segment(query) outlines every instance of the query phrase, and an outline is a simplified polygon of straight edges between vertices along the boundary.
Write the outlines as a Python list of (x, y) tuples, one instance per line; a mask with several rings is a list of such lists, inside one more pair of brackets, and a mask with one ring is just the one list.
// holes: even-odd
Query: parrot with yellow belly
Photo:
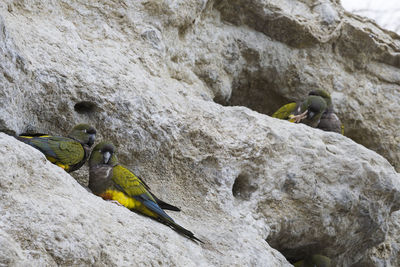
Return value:
[(118, 160), (115, 154), (115, 148), (113, 144), (106, 142), (101, 142), (95, 146), (89, 160), (89, 187), (93, 193), (101, 197), (106, 200), (116, 201), (121, 205), (131, 210), (152, 218), (170, 227), (177, 232), (194, 241), (203, 242), (199, 239), (190, 231), (177, 224), (162, 208), (166, 209), (163, 205), (164, 202), (155, 197), (149, 190), (148, 186), (132, 172), (118, 163)]

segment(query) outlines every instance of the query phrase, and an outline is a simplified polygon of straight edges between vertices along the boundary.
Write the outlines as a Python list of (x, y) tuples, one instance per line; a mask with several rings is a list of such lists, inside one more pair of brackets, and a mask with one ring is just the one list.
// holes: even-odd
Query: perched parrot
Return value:
[(304, 101), (297, 103), (290, 103), (283, 106), (275, 112), (272, 116), (276, 118), (288, 120), (295, 123), (301, 122), (312, 127), (321, 129), (327, 131), (331, 131), (341, 133), (343, 134), (343, 127), (338, 117), (334, 112), (330, 94), (323, 90), (316, 90), (310, 92)]
[(101, 197), (106, 200), (116, 201), (121, 205), (131, 210), (148, 216), (168, 226), (192, 240), (195, 240), (203, 243), (200, 239), (196, 238), (192, 232), (180, 226), (168, 215), (164, 212), (162, 202), (149, 192), (149, 188), (132, 172), (118, 163), (115, 153), (115, 148), (113, 144), (106, 142), (101, 142), (95, 146), (89, 160), (89, 187), (93, 193)]
[(344, 136), (344, 128), (340, 120), (336, 114), (334, 112), (333, 106), (330, 94), (323, 90), (316, 90), (310, 92), (309, 95), (314, 95), (321, 96), (326, 101), (327, 105), (327, 107), (325, 111), (322, 115), (319, 123), (317, 127), (318, 128), (325, 131), (330, 131), (340, 133)]
[(295, 263), (294, 264), (295, 267), (329, 267), (331, 266), (331, 262), (330, 258), (327, 257), (319, 254), (315, 254)]
[(309, 95), (305, 100), (300, 103), (290, 103), (282, 107), (275, 112), (272, 116), (273, 117), (286, 120), (297, 123), (301, 122), (312, 127), (316, 128), (320, 121), (322, 115), (325, 111), (327, 107), (327, 104), (324, 99), (320, 96), (313, 95)]
[(96, 133), (96, 129), (86, 124), (79, 124), (73, 128), (67, 137), (54, 136), (42, 134), (25, 135), (21, 135), (15, 138), (41, 151), (49, 161), (64, 169), (65, 171), (70, 172), (77, 170), (85, 163), (90, 154), (90, 148), (94, 143)]

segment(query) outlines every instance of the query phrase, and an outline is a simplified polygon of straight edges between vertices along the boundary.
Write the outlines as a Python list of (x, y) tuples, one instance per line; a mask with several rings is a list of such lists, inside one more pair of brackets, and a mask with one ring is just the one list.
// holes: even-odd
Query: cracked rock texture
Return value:
[[(0, 265), (35, 265), (158, 266), (284, 266), (311, 253), (328, 255), (337, 266), (396, 266), (400, 263), (398, 239), (400, 198), (399, 170), (400, 166), (400, 127), (398, 121), (400, 110), (400, 37), (384, 30), (373, 23), (345, 12), (336, 1), (214, 0), (185, 0), (173, 1), (155, 0), (43, 1), (5, 0), (0, 3), (0, 130), (11, 135), (26, 132), (43, 132), (63, 135), (76, 123), (89, 122), (99, 130), (98, 140), (109, 139), (118, 146), (120, 161), (141, 176), (159, 197), (182, 208), (182, 213), (169, 213), (206, 242), (198, 246), (165, 226), (94, 196), (82, 187), (87, 183), (87, 167), (73, 174), (79, 184), (68, 174), (46, 161), (40, 153), (5, 134), (0, 134)], [(331, 93), (337, 113), (345, 127), (345, 136), (270, 118), (271, 114), (281, 105), (305, 96), (309, 91), (322, 87)]]
[(17, 141), (12, 137), (0, 133), (0, 178), (1, 191), (0, 218), (1, 233), (0, 265), (11, 266), (22, 266), (27, 263), (31, 266), (80, 266), (84, 265), (105, 266), (217, 266), (230, 265), (289, 266), (284, 257), (278, 252), (270, 247), (258, 234), (255, 227), (226, 223), (222, 220), (204, 224), (213, 215), (204, 211), (203, 217), (187, 219), (190, 215), (175, 216), (183, 225), (196, 231), (207, 244), (200, 246), (177, 234), (167, 227), (145, 217), (134, 213), (124, 208), (105, 201), (89, 193), (68, 174), (61, 169), (48, 162), (40, 152)]
[(368, 250), (364, 257), (359, 262), (356, 266), (363, 267), (375, 267), (400, 266), (400, 244), (399, 240), (400, 232), (400, 210), (392, 213), (388, 226), (388, 232), (386, 240), (380, 244)]

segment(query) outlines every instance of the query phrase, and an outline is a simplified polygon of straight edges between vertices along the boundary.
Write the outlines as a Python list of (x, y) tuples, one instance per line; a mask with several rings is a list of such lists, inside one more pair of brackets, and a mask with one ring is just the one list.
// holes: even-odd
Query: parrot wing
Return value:
[(293, 102), (285, 105), (280, 108), (274, 113), (273, 113), (272, 117), (280, 119), (284, 119), (285, 120), (289, 119), (289, 116), (294, 113), (297, 106), (297, 104)]
[(114, 166), (112, 179), (118, 187), (120, 187), (124, 193), (126, 193), (129, 197), (133, 197), (142, 195), (146, 195), (149, 199), (155, 202), (154, 198), (151, 195), (146, 188), (145, 184), (135, 175), (130, 171), (124, 167), (120, 165)]
[[(151, 217), (171, 227), (180, 233), (193, 240), (202, 241), (196, 237), (195, 237), (193, 233), (177, 224), (173, 219), (162, 210), (150, 192), (146, 188), (145, 184), (135, 175), (130, 171), (124, 167), (120, 165), (113, 166), (113, 174), (112, 179), (114, 183), (114, 187), (121, 192), (136, 201), (140, 202), (143, 206), (133, 203), (133, 210), (142, 213)], [(128, 204), (131, 201), (127, 201)]]
[[(174, 222), (172, 218), (167, 215), (158, 205), (153, 197), (146, 188), (143, 182), (135, 175), (131, 171), (120, 165), (118, 165), (113, 168), (113, 175), (112, 179), (116, 185), (115, 186), (117, 189), (125, 193), (129, 197), (133, 198), (140, 202), (148, 209), (152, 212), (156, 213), (160, 217), (166, 221)], [(147, 214), (147, 212), (144, 213)]]
[(84, 159), (85, 155), (85, 152), (83, 147), (80, 143), (73, 140), (67, 138), (62, 138), (67, 140), (62, 141), (59, 141), (51, 139), (50, 140), (50, 146), (53, 148), (61, 162), (62, 162), (68, 165), (72, 165), (77, 164)]
[(49, 160), (53, 162), (60, 162), (65, 165), (73, 165), (79, 163), (84, 157), (85, 152), (81, 144), (69, 138), (63, 137), (51, 136), (45, 135), (40, 136), (19, 136), (18, 139), (34, 147), (44, 153)]
[(56, 153), (53, 151), (50, 145), (48, 140), (50, 136), (46, 135), (39, 136), (31, 135), (25, 135), (17, 137), (17, 139), (25, 143), (30, 145), (39, 150), (44, 154), (47, 156), (45, 157), (49, 156), (56, 159), (57, 157)]

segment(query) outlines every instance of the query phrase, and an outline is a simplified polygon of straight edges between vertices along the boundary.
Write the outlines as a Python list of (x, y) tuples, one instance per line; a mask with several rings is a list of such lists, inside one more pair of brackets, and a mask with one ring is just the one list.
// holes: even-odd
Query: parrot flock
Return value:
[(164, 224), (193, 241), (204, 242), (199, 239), (190, 231), (177, 224), (164, 210), (180, 211), (180, 209), (157, 198), (154, 194), (150, 192), (150, 187), (132, 172), (118, 163), (114, 145), (106, 142), (102, 142), (96, 145), (90, 154), (90, 149), (94, 143), (96, 134), (96, 129), (87, 124), (77, 124), (68, 135), (68, 137), (56, 136), (45, 134), (23, 134), (15, 138), (37, 149), (43, 153), (49, 161), (69, 172), (75, 171), (84, 165), (90, 155), (89, 164), (89, 189), (95, 194), (106, 200), (112, 201), (133, 211), (147, 216)]
[[(149, 217), (168, 226), (180, 234), (195, 242), (204, 243), (190, 231), (177, 224), (164, 210), (180, 211), (180, 209), (159, 199), (150, 191), (150, 187), (139, 177), (125, 167), (119, 164), (116, 154), (116, 148), (112, 143), (103, 141), (97, 144), (91, 153), (91, 148), (94, 144), (96, 135), (96, 129), (88, 124), (77, 124), (66, 137), (43, 134), (21, 134), (15, 138), (41, 151), (49, 161), (62, 168), (68, 173), (80, 169), (89, 158), (89, 189), (96, 195), (106, 200), (114, 202), (135, 212)], [(343, 127), (334, 111), (330, 94), (323, 90), (316, 90), (310, 92), (305, 99), (295, 103), (290, 103), (283, 106), (274, 113), (273, 117), (296, 123), (302, 123), (315, 128), (344, 134)], [(313, 255), (294, 264), (297, 266), (330, 266), (330, 259), (322, 255)]]

